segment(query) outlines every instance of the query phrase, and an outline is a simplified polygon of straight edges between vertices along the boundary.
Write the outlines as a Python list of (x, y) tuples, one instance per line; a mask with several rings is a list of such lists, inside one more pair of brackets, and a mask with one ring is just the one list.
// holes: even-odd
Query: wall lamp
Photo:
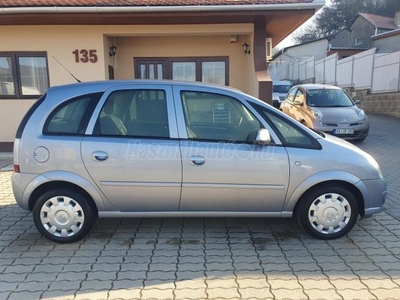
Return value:
[(113, 43), (113, 47), (112, 45), (109, 49), (109, 56), (111, 57), (115, 57), (117, 52), (117, 48)]
[(250, 45), (246, 42), (242, 45), (243, 49), (243, 52), (246, 54), (250, 54)]

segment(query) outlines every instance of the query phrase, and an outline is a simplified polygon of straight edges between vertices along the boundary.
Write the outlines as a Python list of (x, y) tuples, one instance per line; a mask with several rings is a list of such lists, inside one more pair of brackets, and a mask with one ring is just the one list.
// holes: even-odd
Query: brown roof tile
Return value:
[(384, 29), (398, 29), (398, 27), (395, 23), (393, 18), (376, 15), (364, 13), (361, 13), (359, 14), (375, 27), (377, 28)]
[(23, 7), (53, 7), (51, 6), (70, 7), (95, 6), (180, 6), (203, 5), (205, 6), (210, 5), (247, 5), (270, 4), (287, 4), (308, 3), (312, 3), (314, 0), (0, 0), (0, 8)]

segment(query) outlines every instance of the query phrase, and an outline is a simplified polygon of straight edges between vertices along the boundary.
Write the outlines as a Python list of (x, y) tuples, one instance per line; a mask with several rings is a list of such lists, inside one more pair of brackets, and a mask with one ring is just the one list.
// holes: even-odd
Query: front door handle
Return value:
[(97, 161), (104, 161), (108, 159), (108, 154), (106, 152), (102, 151), (96, 151), (91, 154), (91, 156), (92, 160)]
[(194, 156), (190, 156), (189, 160), (192, 165), (199, 166), (205, 163), (205, 158), (201, 156), (195, 155)]

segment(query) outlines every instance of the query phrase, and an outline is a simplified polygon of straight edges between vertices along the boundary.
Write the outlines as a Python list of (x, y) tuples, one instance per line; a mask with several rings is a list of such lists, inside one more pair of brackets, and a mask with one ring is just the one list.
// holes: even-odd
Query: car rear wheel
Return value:
[(33, 218), (35, 225), (40, 233), (49, 240), (60, 243), (71, 243), (79, 240), (86, 236), (90, 230), (96, 218), (92, 208), (85, 197), (79, 193), (68, 189), (59, 189), (49, 191), (43, 194), (34, 205), (33, 214)]
[(312, 236), (319, 239), (333, 239), (341, 237), (348, 233), (354, 226), (358, 217), (358, 206), (357, 201), (354, 195), (346, 189), (339, 185), (324, 185), (312, 190), (304, 195), (299, 202), (296, 214), (299, 223), (304, 229), (308, 233)]

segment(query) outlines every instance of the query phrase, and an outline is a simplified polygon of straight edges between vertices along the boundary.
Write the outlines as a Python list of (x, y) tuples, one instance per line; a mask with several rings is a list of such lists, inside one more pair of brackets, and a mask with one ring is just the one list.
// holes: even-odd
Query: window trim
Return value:
[(12, 52), (9, 51), (5, 52), (0, 52), (0, 57), (11, 57), (11, 64), (12, 72), (14, 83), (15, 95), (0, 95), (0, 99), (37, 99), (41, 97), (45, 94), (35, 95), (23, 95), (22, 91), (21, 76), (20, 71), (19, 58), (24, 57), (37, 57), (44, 58), (46, 62), (47, 84), (50, 88), (50, 82), (49, 69), (47, 53), (48, 52), (40, 51), (31, 52), (27, 51), (22, 51)]

